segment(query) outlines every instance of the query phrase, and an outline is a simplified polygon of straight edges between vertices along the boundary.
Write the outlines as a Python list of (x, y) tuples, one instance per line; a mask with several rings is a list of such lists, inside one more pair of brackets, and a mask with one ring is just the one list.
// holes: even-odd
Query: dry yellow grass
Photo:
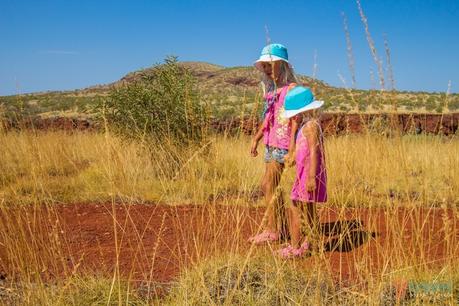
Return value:
[[(152, 154), (143, 143), (127, 143), (109, 134), (49, 132), (0, 133), (0, 207), (4, 217), (0, 225), (1, 239), (9, 261), (15, 268), (23, 284), (15, 289), (22, 294), (21, 301), (31, 304), (42, 302), (60, 304), (73, 299), (70, 288), (79, 277), (66, 266), (62, 251), (66, 243), (56, 238), (60, 227), (56, 224), (31, 223), (25, 219), (17, 220), (8, 210), (18, 204), (29, 210), (33, 220), (48, 217), (34, 215), (36, 205), (47, 205), (51, 208), (61, 203), (82, 202), (115, 202), (119, 198), (125, 203), (149, 201), (172, 204), (218, 202), (224, 205), (263, 205), (261, 200), (254, 200), (253, 194), (258, 191), (264, 165), (261, 156), (253, 160), (248, 153), (250, 140), (247, 136), (227, 137), (221, 135), (210, 138), (202, 148), (165, 148), (163, 144), (155, 144)], [(364, 303), (377, 303), (381, 292), (389, 281), (399, 278), (443, 281), (457, 278), (457, 247), (454, 243), (457, 233), (455, 221), (459, 215), (457, 208), (459, 196), (459, 139), (425, 135), (388, 138), (371, 134), (330, 137), (326, 138), (326, 155), (329, 178), (329, 206), (335, 207), (340, 215), (349, 207), (380, 207), (387, 216), (387, 230), (394, 240), (390, 249), (378, 250), (383, 256), (384, 271), (376, 275), (367, 266), (374, 260), (372, 253), (364, 250), (353, 257), (357, 267), (360, 284), (365, 284), (366, 289), (351, 288), (333, 293)], [(453, 208), (454, 220), (446, 218), (442, 229), (447, 238), (442, 268), (431, 268), (423, 247), (432, 243), (432, 238), (423, 236), (423, 229), (429, 226), (414, 209), (420, 205), (429, 211)], [(105, 280), (93, 280), (101, 285), (96, 297), (104, 301), (123, 301), (130, 288), (124, 289), (119, 275), (115, 274), (108, 287)], [(406, 248), (405, 223), (391, 217), (399, 206), (414, 210), (410, 220), (415, 223), (411, 247)], [(64, 279), (61, 287), (50, 288), (39, 274), (47, 265), (56, 270), (67, 270), (68, 279)], [(313, 270), (306, 273), (309, 278), (319, 276), (323, 279), (332, 276), (325, 253), (311, 259)], [(288, 169), (282, 183), (283, 190), (289, 190), (293, 179), (294, 169)], [(310, 289), (317, 297), (304, 296), (298, 297), (301, 301), (320, 300), (320, 288)], [(217, 220), (209, 220), (209, 230), (217, 229), (221, 222), (216, 215)], [(261, 256), (257, 250), (252, 249), (245, 255), (249, 263), (252, 256)], [(283, 263), (274, 261), (279, 272), (283, 271)], [(216, 236), (208, 245), (217, 245), (220, 237)], [(366, 225), (370, 229), (377, 229), (375, 221)], [(84, 286), (78, 293), (85, 296)], [(236, 235), (240, 235), (240, 229), (235, 229)], [(197, 286), (195, 290), (206, 290)], [(269, 255), (262, 253), (270, 261)]]
[[(172, 204), (193, 203), (200, 204), (230, 196), (242, 204), (247, 204), (251, 194), (257, 191), (263, 171), (262, 145), (259, 149), (260, 157), (253, 159), (248, 155), (249, 137), (236, 137), (214, 136), (203, 148), (177, 149), (171, 154), (160, 144), (155, 145), (153, 154), (142, 143), (126, 143), (115, 137), (103, 134), (51, 132), (40, 133), (22, 132), (0, 135), (0, 154), (2, 161), (0, 165), (0, 198), (7, 203), (59, 203), (107, 201), (114, 196), (135, 201), (158, 201)], [(408, 136), (392, 138), (369, 134), (326, 138), (326, 156), (329, 179), (330, 204), (341, 206), (376, 206), (391, 203), (422, 205), (426, 207), (433, 205), (459, 205), (459, 139), (433, 136)], [(289, 191), (295, 170), (289, 169), (285, 176), (283, 188)]]

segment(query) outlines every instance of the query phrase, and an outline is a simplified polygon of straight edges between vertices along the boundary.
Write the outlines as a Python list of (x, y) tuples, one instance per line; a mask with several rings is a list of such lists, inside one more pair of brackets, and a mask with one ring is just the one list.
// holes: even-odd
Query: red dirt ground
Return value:
[[(33, 213), (38, 219), (43, 216), (41, 223), (52, 224), (59, 220), (61, 237), (64, 241), (64, 249), (70, 266), (78, 265), (78, 271), (112, 273), (118, 260), (121, 275), (134, 281), (144, 282), (167, 283), (175, 279), (183, 267), (213, 254), (232, 251), (244, 254), (251, 247), (246, 241), (248, 237), (256, 232), (264, 212), (264, 208), (231, 207), (210, 205), (194, 206), (172, 206), (156, 204), (140, 204), (132, 205), (114, 204), (71, 204), (67, 205), (56, 205), (51, 208), (39, 209), (43, 213)], [(359, 273), (379, 273), (384, 269), (397, 267), (397, 258), (407, 257), (417, 260), (413, 265), (426, 263), (430, 266), (440, 266), (445, 262), (447, 254), (459, 255), (457, 244), (459, 232), (459, 223), (452, 210), (434, 209), (415, 209), (401, 208), (390, 211), (379, 209), (346, 209), (345, 214), (338, 217), (333, 207), (323, 206), (320, 210), (320, 218), (325, 236), (329, 236), (324, 259), (322, 264), (341, 280), (359, 280)], [(330, 233), (324, 224), (333, 221), (348, 222), (348, 234), (341, 235), (341, 240), (337, 239), (337, 233)], [(6, 275), (13, 272), (7, 270), (12, 258), (7, 258), (2, 241), (0, 241), (0, 267)], [(455, 234), (449, 237), (451, 250), (446, 250), (445, 223), (453, 228), (449, 232)], [(0, 222), (4, 222), (6, 213), (15, 213), (24, 214), (26, 210), (1, 211)], [(302, 259), (305, 265), (317, 263), (317, 258), (308, 258)], [(351, 227), (349, 220), (360, 220), (364, 226)], [(389, 227), (399, 229), (395, 231), (388, 231)], [(116, 245), (120, 251), (117, 258)], [(415, 233), (422, 233), (422, 237), (418, 237)], [(365, 252), (371, 255), (362, 257)], [(348, 243), (353, 240), (354, 245)], [(256, 247), (262, 249), (267, 247)]]

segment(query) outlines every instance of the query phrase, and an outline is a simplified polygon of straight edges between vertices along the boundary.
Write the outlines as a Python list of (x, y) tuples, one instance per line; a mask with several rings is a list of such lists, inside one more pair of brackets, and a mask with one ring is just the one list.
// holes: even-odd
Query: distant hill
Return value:
[[(406, 92), (382, 92), (378, 90), (351, 90), (333, 87), (320, 80), (314, 80), (308, 76), (298, 75), (299, 80), (304, 84), (312, 88), (317, 98), (325, 100), (326, 111), (335, 112), (365, 112), (369, 113), (395, 110), (395, 105), (398, 112), (454, 112), (459, 110), (459, 94), (453, 94), (448, 96), (444, 93)], [(260, 84), (261, 74), (253, 67), (225, 67), (203, 62), (180, 62), (179, 64), (188, 69), (196, 79), (202, 99), (210, 103), (217, 114), (221, 116), (236, 115), (250, 110), (255, 103), (260, 103)], [(142, 75), (147, 74), (154, 68), (147, 68), (138, 71), (130, 72), (118, 81), (110, 84), (99, 85), (77, 90), (67, 91), (44, 92), (11, 96), (0, 97), (0, 112), (12, 114), (17, 113), (23, 113), (45, 117), (54, 116), (87, 116), (91, 114), (91, 106), (96, 100), (105, 97), (112, 87), (130, 83), (139, 79)]]

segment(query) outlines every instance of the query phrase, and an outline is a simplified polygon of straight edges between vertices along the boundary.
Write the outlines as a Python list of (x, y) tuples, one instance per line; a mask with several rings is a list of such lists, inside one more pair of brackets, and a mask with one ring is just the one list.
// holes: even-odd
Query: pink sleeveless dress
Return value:
[(311, 162), (310, 155), (310, 150), (307, 138), (303, 134), (304, 124), (298, 131), (296, 142), (296, 175), (291, 194), (291, 199), (295, 201), (308, 202), (327, 202), (327, 187), (326, 189), (327, 180), (323, 140), (323, 132), (319, 124), (319, 130), (320, 132), (317, 159), (318, 157), (317, 165), (317, 169), (315, 177), (316, 183), (316, 188), (314, 192), (308, 192), (306, 186), (308, 179)]

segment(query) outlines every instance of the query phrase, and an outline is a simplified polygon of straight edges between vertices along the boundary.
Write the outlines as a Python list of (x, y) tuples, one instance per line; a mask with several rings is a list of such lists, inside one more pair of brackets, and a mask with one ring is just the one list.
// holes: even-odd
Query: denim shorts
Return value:
[(285, 160), (284, 162), (285, 155), (287, 155), (288, 151), (287, 149), (283, 149), (275, 147), (266, 146), (265, 151), (264, 159), (266, 163), (268, 163), (272, 161), (275, 161), (279, 163), (284, 164)]

